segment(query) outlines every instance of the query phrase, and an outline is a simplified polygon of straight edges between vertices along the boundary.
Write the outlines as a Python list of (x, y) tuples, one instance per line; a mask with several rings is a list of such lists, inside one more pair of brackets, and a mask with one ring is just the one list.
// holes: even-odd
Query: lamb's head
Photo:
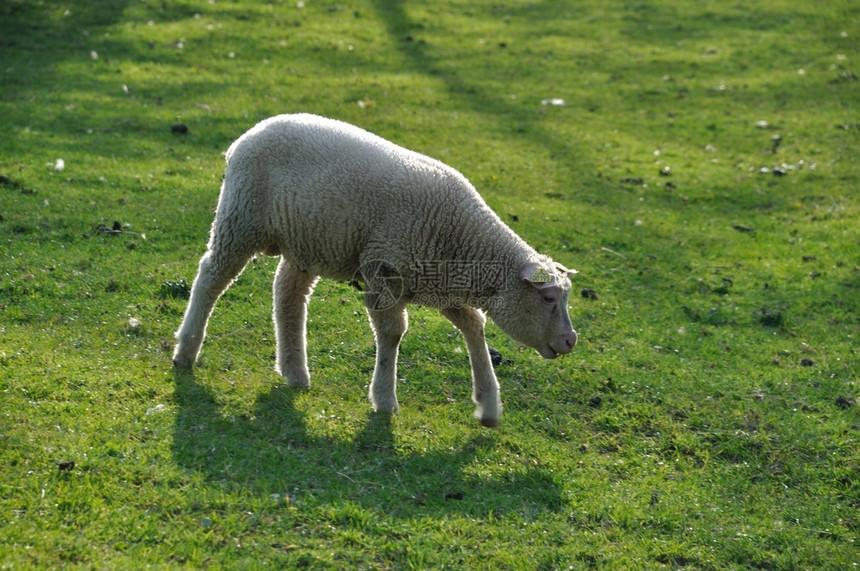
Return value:
[(536, 350), (544, 358), (553, 359), (572, 350), (577, 341), (577, 335), (572, 327), (567, 307), (571, 286), (569, 275), (577, 272), (546, 259), (543, 263), (530, 262), (520, 268), (516, 277), (506, 280), (506, 286), (487, 309), (487, 313), (499, 327), (513, 339)]

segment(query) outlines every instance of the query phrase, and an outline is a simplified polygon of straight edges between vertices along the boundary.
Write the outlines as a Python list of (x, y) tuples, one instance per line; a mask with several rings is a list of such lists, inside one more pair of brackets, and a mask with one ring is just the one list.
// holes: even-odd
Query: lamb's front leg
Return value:
[(273, 313), (277, 341), (276, 370), (285, 377), (291, 386), (308, 387), (310, 383), (306, 352), (306, 325), (308, 300), (317, 279), (292, 267), (282, 258), (277, 269), (273, 287), (274, 308)]
[(368, 314), (374, 331), (376, 343), (376, 361), (369, 393), (369, 398), (375, 411), (386, 413), (397, 413), (399, 408), (396, 396), (396, 374), (399, 344), (407, 328), (407, 312), (404, 305), (400, 305), (384, 310), (373, 309), (376, 305), (376, 300), (367, 299)]
[(462, 332), (466, 343), (471, 365), (473, 386), (473, 400), (477, 406), (475, 415), (484, 426), (493, 427), (498, 426), (502, 411), (502, 407), (499, 394), (499, 386), (492, 365), (484, 334), (485, 317), (478, 309), (464, 307), (460, 308), (444, 308), (439, 311)]

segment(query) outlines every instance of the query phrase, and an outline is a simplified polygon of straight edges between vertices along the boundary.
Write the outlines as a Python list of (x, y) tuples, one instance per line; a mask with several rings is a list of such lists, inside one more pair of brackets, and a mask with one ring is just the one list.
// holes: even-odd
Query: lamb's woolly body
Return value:
[[(227, 167), (207, 252), (202, 258), (183, 322), (178, 332), (174, 363), (180, 367), (193, 365), (201, 346), (208, 318), (218, 298), (256, 252), (282, 256), (273, 286), (278, 370), (295, 386), (309, 386), (305, 333), (307, 299), (320, 275), (343, 280), (361, 278), (368, 286), (365, 300), (377, 343), (377, 357), (369, 396), (376, 410), (394, 412), (398, 407), (395, 393), (397, 350), (407, 326), (406, 302), (414, 301), (436, 306), (463, 333), (471, 361), (477, 414), (483, 423), (494, 426), (502, 412), (497, 384), (483, 335), (484, 309), (510, 336), (550, 358), (569, 351), (577, 341), (565, 309), (570, 288), (567, 272), (533, 250), (500, 220), (461, 173), (436, 160), (405, 149), (351, 125), (311, 115), (281, 115), (262, 122), (241, 136), (227, 151)], [(502, 274), (476, 272), (466, 284), (422, 279), (422, 262), (454, 262), (503, 268)], [(413, 285), (420, 284), (422, 297), (418, 300)]]
[(549, 264), (505, 225), (459, 172), (436, 160), (395, 145), (355, 126), (311, 115), (285, 115), (264, 120), (237, 140), (228, 150), (224, 189), (241, 188), (242, 192), (223, 192), (215, 221), (235, 219), (234, 232), (256, 237), (258, 250), (281, 253), (292, 265), (310, 274), (339, 279), (352, 279), (363, 260), (384, 260), (407, 276), (416, 260), (496, 260), (517, 267), (528, 262)]

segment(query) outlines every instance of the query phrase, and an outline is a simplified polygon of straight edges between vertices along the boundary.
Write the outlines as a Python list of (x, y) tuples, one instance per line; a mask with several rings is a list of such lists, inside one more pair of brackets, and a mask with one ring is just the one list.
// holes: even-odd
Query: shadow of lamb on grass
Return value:
[(268, 495), (289, 491), (298, 505), (341, 505), (347, 501), (390, 516), (414, 517), (424, 515), (459, 513), (475, 517), (498, 516), (510, 510), (528, 514), (562, 510), (563, 506), (561, 487), (550, 472), (534, 467), (493, 477), (472, 473), (479, 455), (494, 446), (494, 438), (478, 434), (455, 449), (419, 451), (398, 443), (390, 415), (370, 413), (351, 441), (313, 434), (307, 428), (305, 413), (296, 409), (295, 399), (304, 390), (279, 385), (259, 395), (252, 415), (232, 416), (224, 414), (212, 392), (198, 382), (191, 371), (176, 371), (174, 400), (177, 406), (173, 443), (173, 459), (184, 469), (201, 474), (211, 483), (232, 491), (239, 487), (253, 494)]

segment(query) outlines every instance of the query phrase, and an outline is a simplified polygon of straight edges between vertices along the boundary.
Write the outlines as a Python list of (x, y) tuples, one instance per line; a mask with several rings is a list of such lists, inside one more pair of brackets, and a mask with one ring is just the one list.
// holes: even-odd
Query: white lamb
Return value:
[(399, 344), (407, 328), (407, 302), (437, 307), (463, 334), (470, 359), (477, 418), (486, 426), (496, 426), (502, 413), (498, 387), (484, 335), (485, 313), (508, 335), (550, 359), (570, 351), (578, 341), (567, 311), (571, 271), (534, 251), (497, 217), (462, 174), (438, 161), (403, 148), (349, 124), (312, 115), (279, 115), (261, 122), (239, 138), (227, 151), (227, 165), (207, 252), (202, 256), (185, 316), (179, 329), (173, 362), (177, 368), (193, 366), (203, 342), (206, 324), (217, 300), (256, 252), (281, 256), (273, 287), (277, 353), (276, 368), (292, 386), (309, 387), (310, 381), (306, 353), (306, 305), (319, 276), (364, 283), (365, 302), (378, 350), (369, 395), (374, 411), (397, 412), (396, 369)]

